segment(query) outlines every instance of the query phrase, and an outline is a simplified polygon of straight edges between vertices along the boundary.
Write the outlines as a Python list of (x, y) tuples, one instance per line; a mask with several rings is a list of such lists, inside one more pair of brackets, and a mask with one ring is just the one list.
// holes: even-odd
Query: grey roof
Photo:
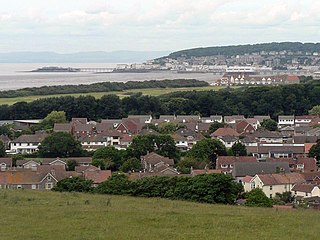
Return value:
[(260, 129), (255, 132), (250, 135), (253, 136), (257, 138), (280, 138), (282, 137), (281, 133), (280, 133), (276, 131), (269, 131), (264, 129)]
[(218, 138), (222, 140), (225, 142), (236, 142), (238, 139), (238, 137), (230, 136), (229, 135), (220, 137)]
[(293, 119), (294, 121), (294, 115), (282, 115), (278, 116), (279, 121), (281, 119), (288, 120), (292, 120)]
[(152, 134), (160, 134), (158, 132), (153, 129), (142, 129), (139, 134), (141, 135)]
[(293, 136), (294, 142), (295, 143), (299, 144), (308, 143), (316, 143), (319, 138), (320, 140), (320, 136), (306, 136), (302, 135), (300, 136)]
[(320, 136), (320, 127), (316, 127), (316, 128), (309, 130), (306, 134), (306, 135), (311, 136)]
[(286, 173), (290, 172), (289, 163), (287, 162), (235, 162), (233, 166), (233, 169), (232, 173), (233, 177), (243, 177), (248, 175), (249, 176), (254, 176), (257, 174), (265, 173), (266, 174), (270, 174), (275, 173), (280, 171), (280, 170), (285, 172)]

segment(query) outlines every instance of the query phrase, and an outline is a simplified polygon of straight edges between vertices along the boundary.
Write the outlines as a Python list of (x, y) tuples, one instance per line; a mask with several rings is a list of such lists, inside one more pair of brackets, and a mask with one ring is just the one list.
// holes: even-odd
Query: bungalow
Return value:
[(217, 129), (215, 132), (214, 131), (211, 135), (212, 138), (216, 138), (226, 136), (231, 136), (238, 137), (241, 135), (234, 130), (235, 129), (229, 128), (221, 128)]
[(251, 134), (255, 132), (256, 128), (251, 124), (246, 121), (248, 120), (243, 120), (239, 121), (236, 121), (235, 125), (235, 129), (240, 135), (243, 134)]
[(202, 134), (201, 134), (191, 130), (185, 129), (180, 129), (176, 131), (172, 136), (176, 144), (176, 147), (183, 151), (189, 150), (190, 149), (199, 141), (205, 138), (204, 137)]
[(239, 138), (235, 137), (236, 136), (231, 136), (227, 135), (227, 136), (218, 137), (217, 139), (221, 142), (222, 142), (225, 147), (227, 148), (231, 148), (233, 145), (239, 141)]
[(61, 166), (64, 169), (66, 169), (66, 165), (67, 165), (66, 161), (63, 160), (59, 158), (50, 159), (52, 158), (46, 158), (48, 159), (43, 159), (41, 163), (43, 165), (57, 166)]
[(103, 170), (97, 169), (99, 170), (85, 170), (83, 173), (84, 178), (87, 180), (91, 180), (93, 182), (93, 186), (95, 187), (104, 182), (108, 180), (112, 175), (111, 170)]
[(31, 169), (35, 171), (36, 171), (38, 167), (41, 164), (37, 161), (31, 160), (17, 160), (16, 163), (16, 167), (18, 168)]
[(284, 162), (288, 163), (291, 171), (302, 172), (316, 172), (318, 168), (317, 167), (317, 160), (314, 158), (269, 158), (265, 161), (270, 162)]
[(300, 125), (307, 125), (311, 123), (312, 119), (316, 118), (316, 116), (306, 115), (302, 116), (295, 116), (295, 122), (294, 120), (295, 125), (299, 126)]
[(314, 197), (320, 197), (320, 190), (318, 186), (313, 184), (296, 184), (291, 190), (292, 195), (295, 197), (307, 198)]
[(0, 158), (0, 170), (3, 171), (4, 171), (12, 167), (12, 158)]
[(152, 119), (152, 116), (150, 115), (130, 115), (129, 114), (128, 119), (139, 119), (139, 122), (142, 123), (147, 124), (151, 123)]
[(246, 118), (242, 115), (233, 115), (231, 116), (224, 116), (224, 122), (228, 124), (235, 123), (236, 123), (236, 121), (246, 120), (244, 119)]
[(262, 190), (266, 195), (267, 196), (271, 198), (275, 197), (276, 193), (280, 193), (281, 194), (285, 192), (291, 191), (294, 185), (298, 184), (305, 183), (305, 179), (304, 178), (301, 174), (297, 173), (288, 173), (284, 174), (280, 173), (282, 174), (258, 174), (254, 176), (250, 182), (251, 183), (251, 187), (247, 190), (249, 191), (255, 188), (261, 188)]
[(152, 152), (146, 155), (141, 157), (141, 163), (145, 172), (157, 172), (160, 170), (165, 170), (161, 168), (164, 166), (166, 167), (173, 167), (174, 165), (174, 160), (167, 157), (164, 157), (156, 153)]

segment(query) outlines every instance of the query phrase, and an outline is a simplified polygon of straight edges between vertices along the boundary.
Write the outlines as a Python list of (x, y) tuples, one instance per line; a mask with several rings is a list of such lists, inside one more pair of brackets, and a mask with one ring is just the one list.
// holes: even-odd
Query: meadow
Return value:
[(160, 199), (152, 199), (117, 196), (84, 194), (78, 193), (65, 193), (38, 191), (16, 190), (0, 190), (0, 224), (0, 240), (26, 239), (66, 239), (70, 240), (77, 239), (89, 240), (102, 239), (235, 239), (318, 239), (320, 226), (320, 212), (311, 210), (282, 210), (220, 205), (215, 205)]
[(5, 98), (0, 98), (0, 105), (5, 105), (3, 104), (11, 105), (17, 102), (31, 102), (38, 99), (52, 97), (71, 96), (77, 97), (81, 95), (89, 96), (87, 95), (93, 96), (98, 99), (107, 94), (114, 94), (122, 98), (129, 96), (132, 94), (141, 92), (144, 95), (157, 96), (174, 92), (185, 91), (205, 91), (212, 90), (216, 91), (224, 88), (226, 87), (214, 86), (207, 86), (205, 87), (196, 87), (174, 88), (156, 88), (140, 89), (136, 89), (121, 91), (99, 92), (82, 93), (70, 94), (59, 94), (49, 95), (27, 96), (23, 97)]

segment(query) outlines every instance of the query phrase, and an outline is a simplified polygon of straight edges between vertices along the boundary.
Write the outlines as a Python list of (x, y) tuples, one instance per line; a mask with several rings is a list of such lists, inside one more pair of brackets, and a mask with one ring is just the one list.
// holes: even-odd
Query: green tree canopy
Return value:
[(39, 149), (38, 153), (40, 157), (77, 157), (81, 156), (85, 153), (84, 152), (79, 141), (75, 140), (73, 136), (71, 134), (67, 133), (59, 132), (57, 132), (50, 135), (44, 139), (39, 147)]
[(259, 207), (272, 207), (273, 204), (272, 199), (268, 198), (260, 188), (256, 188), (247, 193), (246, 206)]
[(94, 160), (93, 158), (92, 165), (98, 167), (102, 170), (112, 169), (111, 168), (115, 165), (113, 161), (109, 158), (97, 159), (96, 157)]
[(318, 141), (316, 145), (313, 145), (309, 151), (309, 152), (308, 156), (311, 157), (313, 157), (317, 159), (319, 165), (320, 161), (320, 141)]
[(68, 192), (89, 192), (93, 190), (92, 186), (93, 182), (90, 180), (86, 180), (81, 177), (72, 177), (70, 178), (63, 179), (59, 181), (58, 181), (56, 186), (52, 189), (53, 191)]
[(106, 147), (100, 148), (95, 151), (93, 155), (93, 160), (98, 164), (96, 165), (106, 169), (110, 168), (113, 170), (118, 170), (119, 168), (122, 164), (126, 155), (126, 151), (122, 150), (118, 150), (112, 146), (108, 146)]
[(233, 144), (230, 150), (231, 150), (231, 154), (234, 156), (247, 156), (247, 151), (245, 145), (239, 142), (238, 142), (234, 144)]
[(6, 151), (5, 143), (4, 145), (3, 141), (0, 140), (0, 157), (4, 157), (6, 154), (5, 150)]
[(309, 110), (309, 114), (311, 115), (320, 117), (320, 105), (317, 105), (313, 107), (311, 108), (313, 109)]
[(68, 159), (67, 162), (67, 170), (70, 171), (74, 171), (76, 166), (78, 166), (78, 164), (76, 160), (72, 159)]
[(123, 162), (122, 166), (120, 168), (121, 171), (124, 172), (134, 171), (138, 171), (142, 169), (142, 165), (140, 160), (136, 158), (131, 158), (127, 159), (127, 160)]
[(204, 139), (199, 141), (188, 151), (187, 156), (202, 160), (203, 161), (212, 165), (212, 167), (215, 167), (216, 160), (217, 156), (221, 155), (219, 156), (227, 155), (227, 151), (225, 147), (219, 140), (213, 139)]
[(50, 113), (41, 121), (40, 126), (44, 129), (51, 129), (53, 128), (55, 123), (65, 123), (67, 122), (66, 117), (66, 113), (63, 111), (53, 111)]
[(147, 152), (155, 152), (163, 156), (178, 160), (179, 156), (179, 152), (175, 145), (175, 143), (173, 139), (170, 135), (158, 134), (157, 135), (153, 134), (148, 134), (141, 136), (141, 135), (134, 137), (131, 145), (129, 146), (128, 151), (129, 155), (133, 157), (139, 158), (142, 156), (147, 154)]
[(272, 119), (264, 119), (262, 123), (261, 124), (262, 127), (270, 131), (276, 131), (278, 129), (278, 125), (277, 122)]

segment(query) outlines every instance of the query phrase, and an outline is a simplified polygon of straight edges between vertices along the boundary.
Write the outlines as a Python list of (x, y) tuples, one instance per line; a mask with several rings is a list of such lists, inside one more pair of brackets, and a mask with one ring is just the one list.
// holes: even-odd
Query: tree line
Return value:
[(83, 84), (79, 85), (70, 85), (48, 86), (26, 88), (15, 90), (0, 91), (0, 98), (8, 98), (39, 95), (65, 94), (78, 93), (101, 92), (121, 91), (125, 90), (136, 89), (159, 88), (169, 88), (192, 87), (201, 87), (210, 85), (206, 82), (193, 79), (176, 79), (174, 80), (163, 80), (159, 81), (155, 80), (145, 81), (129, 81), (125, 83), (123, 82), (105, 82), (97, 83), (86, 85)]
[(191, 58), (192, 57), (198, 57), (220, 55), (224, 55), (228, 56), (248, 54), (264, 51), (268, 52), (273, 51), (288, 51), (295, 52), (300, 51), (304, 53), (307, 52), (320, 52), (320, 43), (311, 43), (289, 42), (280, 42), (278, 43), (274, 42), (272, 43), (253, 44), (241, 45), (226, 46), (216, 47), (210, 47), (189, 49), (175, 52), (171, 53), (168, 57), (172, 58), (185, 57)]
[(0, 105), (0, 120), (21, 119), (41, 119), (45, 117), (52, 111), (64, 111), (68, 120), (74, 117), (86, 117), (91, 120), (95, 120), (111, 118), (120, 118), (125, 117), (130, 114), (151, 114), (155, 117), (165, 114), (177, 114), (181, 115), (190, 114), (199, 114), (203, 116), (208, 116), (217, 114), (224, 115), (242, 114), (246, 116), (263, 115), (269, 115), (274, 118), (282, 114), (290, 114), (301, 115), (308, 114), (308, 112), (313, 106), (320, 105), (320, 83), (314, 81), (306, 84), (268, 87), (253, 87), (237, 89), (225, 89), (218, 91), (199, 91), (177, 92), (159, 96), (147, 96), (137, 93), (122, 99), (115, 95), (104, 95), (101, 99), (96, 99), (92, 96), (84, 96), (76, 97), (68, 96), (39, 99), (29, 103), (25, 102), (19, 102), (12, 105)]

